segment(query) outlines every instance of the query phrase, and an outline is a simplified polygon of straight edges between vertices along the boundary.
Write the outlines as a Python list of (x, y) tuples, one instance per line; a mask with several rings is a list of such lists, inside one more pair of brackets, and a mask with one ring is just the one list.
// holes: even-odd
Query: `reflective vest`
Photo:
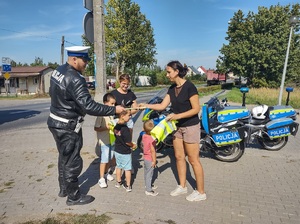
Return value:
[(112, 119), (114, 120), (110, 120), (109, 123), (109, 130), (110, 144), (112, 147), (115, 143), (115, 139), (116, 140), (114, 133), (114, 128), (117, 123), (118, 119)]
[(150, 133), (152, 137), (156, 139), (157, 140), (157, 144), (165, 139), (168, 135), (172, 133), (177, 129), (176, 125), (177, 121), (166, 121), (166, 119), (164, 119), (159, 123), (152, 129)]

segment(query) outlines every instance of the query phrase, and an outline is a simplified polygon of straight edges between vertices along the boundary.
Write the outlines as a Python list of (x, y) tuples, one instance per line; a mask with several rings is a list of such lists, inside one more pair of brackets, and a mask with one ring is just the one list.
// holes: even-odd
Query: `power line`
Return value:
[[(0, 28), (0, 30), (1, 30), (14, 33), (25, 34), (31, 36), (35, 36), (48, 39), (54, 40), (61, 41), (60, 39), (48, 37), (49, 36), (41, 36), (35, 35), (30, 33), (17, 31), (3, 28)], [(65, 40), (64, 40), (65, 42), (70, 44), (73, 45), (77, 45), (79, 44), (75, 44), (69, 41)]]

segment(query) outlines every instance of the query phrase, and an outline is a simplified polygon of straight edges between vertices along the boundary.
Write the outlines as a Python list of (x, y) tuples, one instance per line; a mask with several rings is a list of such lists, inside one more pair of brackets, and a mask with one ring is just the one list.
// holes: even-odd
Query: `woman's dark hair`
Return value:
[(174, 61), (170, 61), (167, 65), (167, 66), (179, 71), (179, 77), (182, 78), (187, 74), (188, 69), (186, 65), (184, 67), (179, 61), (175, 60)]

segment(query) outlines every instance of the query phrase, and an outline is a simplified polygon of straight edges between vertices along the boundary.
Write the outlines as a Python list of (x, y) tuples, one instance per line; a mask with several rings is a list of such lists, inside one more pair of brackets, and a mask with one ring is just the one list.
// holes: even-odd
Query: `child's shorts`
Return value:
[(114, 156), (114, 146), (112, 146), (109, 144), (107, 145), (101, 145), (101, 163), (108, 163)]
[(132, 158), (131, 154), (122, 154), (115, 152), (116, 163), (116, 167), (124, 170), (131, 170), (132, 168)]

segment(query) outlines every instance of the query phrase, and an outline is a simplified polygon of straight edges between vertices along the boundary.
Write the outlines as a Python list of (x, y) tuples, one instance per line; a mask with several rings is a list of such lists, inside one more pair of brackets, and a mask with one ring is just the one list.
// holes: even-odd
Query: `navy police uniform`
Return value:
[[(58, 162), (59, 185), (60, 189), (59, 196), (64, 197), (68, 196), (67, 203), (68, 205), (79, 204), (87, 204), (95, 199), (91, 196), (82, 196), (79, 190), (78, 177), (82, 171), (83, 163), (80, 153), (83, 144), (82, 129), (83, 119), (86, 114), (97, 116), (106, 116), (115, 114), (115, 107), (112, 107), (97, 103), (92, 98), (88, 90), (85, 78), (73, 67), (67, 63), (60, 66), (52, 73), (50, 81), (50, 88), (49, 92), (51, 97), (50, 115), (47, 122), (49, 130), (51, 131), (56, 142), (57, 148), (59, 153)], [(66, 48), (68, 56), (78, 57), (82, 57), (86, 60), (90, 60), (88, 56), (88, 51), (89, 47), (76, 47)]]

